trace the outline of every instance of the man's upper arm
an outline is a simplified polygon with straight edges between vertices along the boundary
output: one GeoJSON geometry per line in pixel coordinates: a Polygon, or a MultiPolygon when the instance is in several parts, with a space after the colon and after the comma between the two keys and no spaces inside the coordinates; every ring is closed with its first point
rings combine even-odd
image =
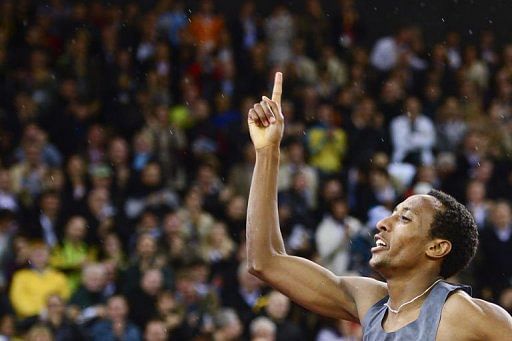
{"type": "Polygon", "coordinates": [[[473,299],[473,302],[479,307],[478,315],[474,320],[479,326],[478,332],[482,334],[483,339],[491,341],[496,340],[512,340],[512,318],[509,313],[499,306],[479,299],[473,299]]]}
{"type": "Polygon", "coordinates": [[[279,254],[274,255],[263,271],[255,274],[273,287],[289,297],[298,304],[319,314],[333,318],[355,321],[359,322],[370,307],[387,294],[387,287],[384,283],[370,278],[360,277],[338,277],[328,270],[309,260],[293,256],[279,254]]]}
{"type": "Polygon", "coordinates": [[[466,339],[491,341],[512,340],[512,317],[502,308],[497,305],[478,299],[472,298],[464,293],[458,292],[450,296],[444,309],[442,319],[445,324],[444,330],[447,334],[454,335],[465,335],[466,339]]]}

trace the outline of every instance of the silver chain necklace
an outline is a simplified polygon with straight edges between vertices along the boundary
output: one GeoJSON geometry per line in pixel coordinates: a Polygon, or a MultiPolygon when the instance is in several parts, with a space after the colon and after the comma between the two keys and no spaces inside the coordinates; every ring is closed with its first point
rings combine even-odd
{"type": "Polygon", "coordinates": [[[395,314],[398,314],[404,306],[408,305],[412,303],[424,295],[434,286],[443,279],[439,279],[436,281],[425,290],[424,292],[410,300],[406,302],[401,305],[396,309],[391,308],[389,305],[389,297],[388,300],[384,305],[387,307],[389,311],[395,314]]]}

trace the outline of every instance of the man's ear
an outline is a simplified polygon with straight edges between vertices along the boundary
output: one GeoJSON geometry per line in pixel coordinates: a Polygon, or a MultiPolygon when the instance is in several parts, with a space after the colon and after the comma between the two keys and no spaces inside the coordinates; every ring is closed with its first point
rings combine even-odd
{"type": "Polygon", "coordinates": [[[427,246],[426,255],[432,258],[442,258],[446,256],[451,250],[452,246],[451,242],[445,239],[433,239],[427,246]]]}

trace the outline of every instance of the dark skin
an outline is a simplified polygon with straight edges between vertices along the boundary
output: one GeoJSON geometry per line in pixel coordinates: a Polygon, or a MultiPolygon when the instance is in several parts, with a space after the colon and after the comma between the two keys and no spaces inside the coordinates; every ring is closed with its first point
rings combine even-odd
{"type": "MultiPolygon", "coordinates": [[[[249,110],[248,121],[252,141],[256,151],[256,161],[249,198],[247,220],[247,241],[248,263],[250,272],[291,298],[297,303],[314,312],[333,318],[361,322],[370,307],[387,295],[391,296],[389,305],[395,309],[423,292],[438,279],[443,258],[451,251],[451,243],[447,240],[429,237],[429,229],[436,211],[442,208],[442,204],[432,196],[424,195],[412,196],[397,206],[392,215],[380,221],[377,225],[378,232],[376,237],[385,243],[372,249],[371,266],[386,279],[387,283],[364,277],[337,276],[328,270],[309,260],[286,254],[279,226],[277,199],[277,178],[280,154],[280,144],[284,128],[284,118],[281,110],[282,74],[277,72],[271,99],[264,97],[249,110]]],[[[449,296],[444,306],[436,340],[503,340],[505,335],[512,335],[512,318],[499,306],[473,298],[460,290],[449,296]]],[[[405,307],[398,314],[388,313],[383,323],[384,331],[396,331],[418,318],[421,306],[427,294],[405,307]]]]}

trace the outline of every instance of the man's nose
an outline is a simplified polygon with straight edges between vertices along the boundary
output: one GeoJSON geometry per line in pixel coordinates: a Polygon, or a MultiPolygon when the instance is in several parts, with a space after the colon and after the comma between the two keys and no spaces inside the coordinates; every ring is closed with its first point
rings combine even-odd
{"type": "Polygon", "coordinates": [[[384,231],[388,232],[390,229],[390,220],[391,216],[384,218],[377,222],[376,227],[376,228],[379,232],[384,231]]]}

